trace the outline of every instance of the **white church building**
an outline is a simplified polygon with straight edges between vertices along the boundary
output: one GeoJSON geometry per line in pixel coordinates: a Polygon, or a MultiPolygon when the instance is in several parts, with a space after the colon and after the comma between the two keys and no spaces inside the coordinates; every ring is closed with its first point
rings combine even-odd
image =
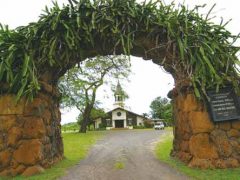
{"type": "Polygon", "coordinates": [[[115,100],[113,110],[110,111],[105,114],[107,115],[103,118],[98,118],[94,120],[94,125],[96,129],[98,129],[102,127],[106,127],[106,129],[120,128],[133,129],[134,126],[143,126],[145,120],[148,120],[148,118],[130,111],[125,108],[125,103],[124,103],[126,95],[126,94],[123,90],[119,82],[118,83],[114,94],[115,100]]]}

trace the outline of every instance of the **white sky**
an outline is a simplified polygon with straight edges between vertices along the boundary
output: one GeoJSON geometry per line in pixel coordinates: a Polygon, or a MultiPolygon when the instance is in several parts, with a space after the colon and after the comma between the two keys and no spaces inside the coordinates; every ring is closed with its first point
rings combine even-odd
{"type": "MultiPolygon", "coordinates": [[[[150,61],[144,61],[140,58],[136,58],[132,57],[132,69],[133,73],[130,77],[131,83],[125,83],[122,85],[129,96],[129,98],[125,104],[130,107],[132,111],[140,114],[144,113],[148,113],[150,111],[149,106],[152,100],[158,96],[166,97],[168,91],[172,89],[173,85],[173,81],[172,77],[168,74],[164,73],[161,68],[154,64],[150,61]]],[[[46,5],[51,7],[51,0],[0,0],[0,23],[7,25],[11,28],[26,25],[30,22],[38,21],[38,16],[42,13],[42,9],[44,9],[46,5]]],[[[217,4],[213,11],[212,16],[216,15],[217,17],[213,21],[217,23],[220,22],[220,17],[223,17],[225,21],[232,19],[231,23],[227,26],[228,30],[237,35],[240,31],[240,17],[239,13],[240,1],[234,0],[185,0],[185,4],[191,8],[195,5],[201,5],[206,3],[207,7],[203,13],[206,13],[211,7],[215,2],[217,4]]],[[[106,109],[111,109],[113,102],[113,98],[109,87],[103,87],[98,93],[98,98],[103,102],[102,106],[106,109]],[[108,96],[110,98],[105,98],[108,96]]],[[[67,113],[63,111],[62,120],[62,124],[69,122],[75,121],[75,117],[77,116],[77,112],[74,110],[67,113]]],[[[56,0],[60,4],[69,2],[66,0],[56,0]]],[[[182,3],[184,0],[174,0],[175,4],[182,3]]],[[[165,0],[166,4],[172,2],[172,0],[165,0]]],[[[239,46],[240,42],[237,43],[239,46]]]]}

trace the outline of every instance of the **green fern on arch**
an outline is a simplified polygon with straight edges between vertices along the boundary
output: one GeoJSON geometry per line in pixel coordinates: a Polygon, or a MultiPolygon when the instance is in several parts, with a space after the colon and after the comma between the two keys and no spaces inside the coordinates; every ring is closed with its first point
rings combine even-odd
{"type": "Polygon", "coordinates": [[[177,8],[174,4],[166,5],[159,1],[139,4],[134,0],[127,1],[123,0],[82,0],[78,1],[74,0],[69,0],[69,4],[59,7],[57,3],[50,9],[46,7],[46,9],[37,22],[11,30],[1,25],[0,28],[0,83],[2,87],[1,93],[16,93],[18,99],[23,96],[33,97],[40,89],[39,81],[46,71],[51,72],[54,76],[51,80],[53,84],[56,84],[59,77],[75,64],[90,56],[98,55],[99,51],[103,55],[116,53],[118,51],[130,55],[137,43],[138,37],[143,37],[155,42],[154,51],[163,48],[171,54],[171,61],[164,58],[158,59],[158,63],[170,71],[178,81],[182,78],[189,79],[198,98],[204,96],[206,88],[218,88],[229,83],[233,84],[237,93],[239,93],[239,69],[236,68],[240,63],[236,55],[240,47],[235,47],[234,43],[239,37],[231,34],[225,27],[227,23],[222,22],[218,25],[211,22],[209,18],[209,14],[205,17],[198,13],[198,9],[204,6],[197,6],[193,9],[189,9],[183,5],[177,8]],[[102,44],[99,50],[99,43],[102,44]]]}

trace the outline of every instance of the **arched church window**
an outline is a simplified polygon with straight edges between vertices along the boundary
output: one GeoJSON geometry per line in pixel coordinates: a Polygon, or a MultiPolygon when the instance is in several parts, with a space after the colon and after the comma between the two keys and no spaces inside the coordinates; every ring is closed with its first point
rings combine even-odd
{"type": "Polygon", "coordinates": [[[122,97],[120,96],[118,96],[118,101],[122,101],[122,97]]]}

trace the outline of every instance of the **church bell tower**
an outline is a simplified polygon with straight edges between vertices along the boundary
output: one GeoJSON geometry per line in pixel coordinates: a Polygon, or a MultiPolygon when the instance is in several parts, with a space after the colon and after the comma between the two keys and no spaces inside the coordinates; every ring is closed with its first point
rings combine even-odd
{"type": "Polygon", "coordinates": [[[115,92],[114,91],[115,102],[113,106],[115,107],[113,108],[117,108],[119,107],[124,108],[125,106],[125,102],[124,104],[125,98],[125,93],[122,88],[118,80],[118,84],[117,84],[115,92]]]}

